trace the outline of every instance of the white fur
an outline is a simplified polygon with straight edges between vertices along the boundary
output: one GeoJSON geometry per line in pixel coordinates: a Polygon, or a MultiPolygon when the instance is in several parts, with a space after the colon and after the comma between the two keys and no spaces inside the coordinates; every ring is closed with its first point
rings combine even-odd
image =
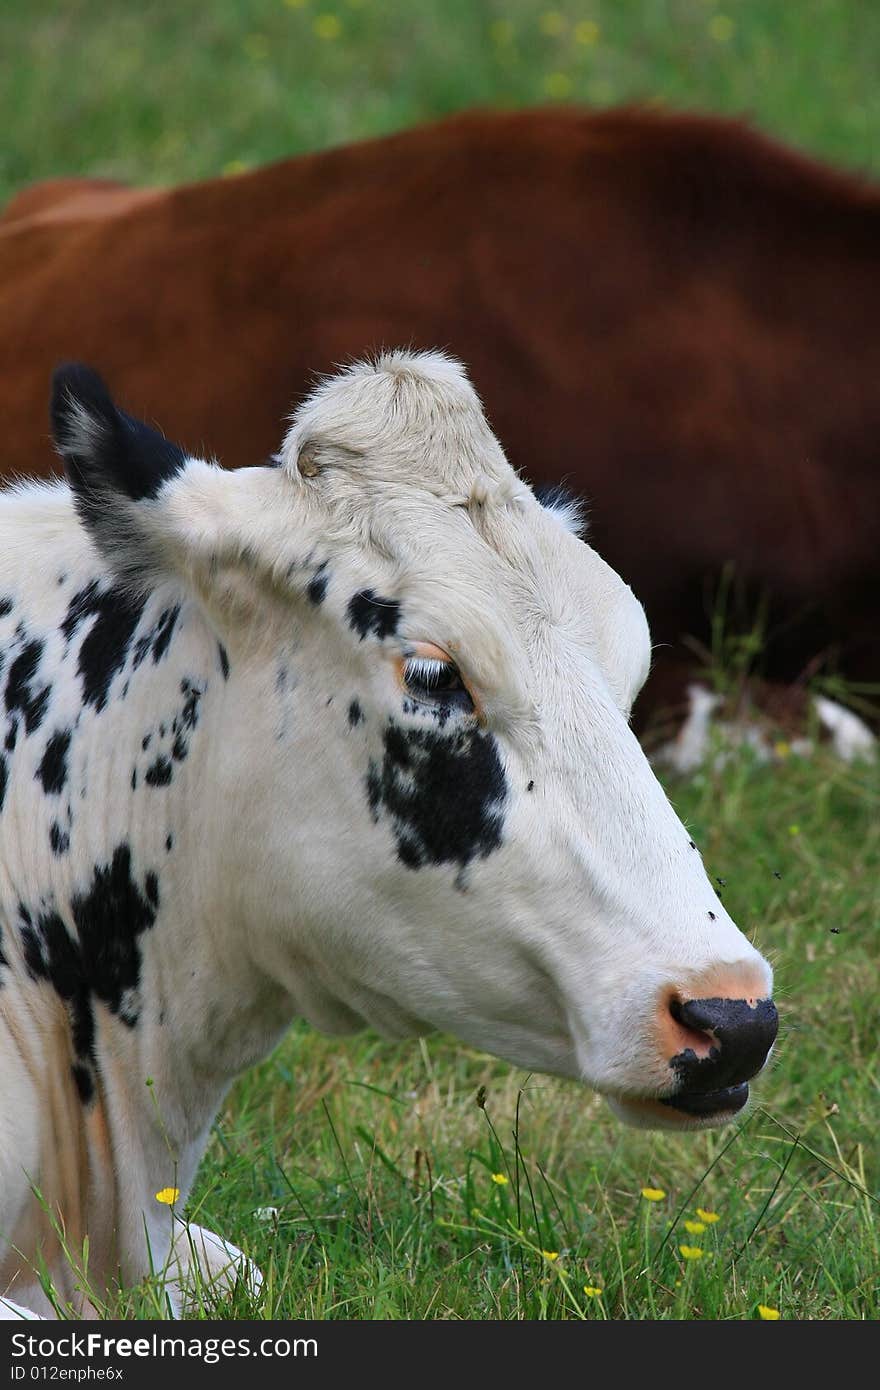
{"type": "MultiPolygon", "coordinates": [[[[124,501],[101,521],[102,560],[75,518],[66,486],[24,486],[0,502],[0,592],[15,597],[6,639],[19,619],[43,636],[53,695],[44,725],[15,756],[1,825],[0,914],[6,958],[0,1003],[0,1288],[50,1316],[30,1271],[44,1257],[64,1300],[90,1311],[74,1268],[31,1192],[37,1186],[75,1256],[89,1235],[91,1279],[137,1281],[149,1267],[167,1268],[179,1307],[191,1258],[215,1268],[218,1236],[192,1250],[175,1239],[175,1216],[153,1194],[171,1184],[184,1204],[218,1106],[233,1077],[268,1052],[295,1015],[334,1033],[370,1026],[393,1038],[442,1028],[519,1066],[575,1077],[611,1096],[656,1097],[670,1088],[670,1072],[652,1031],[660,993],[724,964],[747,967],[768,993],[771,971],[729,918],[626,722],[651,658],[645,615],[626,584],[513,474],[460,365],[439,354],[394,354],[349,369],[319,387],[294,418],[277,466],[229,473],[193,459],[148,502],[124,501]],[[381,769],[389,720],[412,739],[439,728],[428,709],[405,709],[395,664],[418,641],[446,650],[477,697],[482,723],[456,713],[445,733],[498,757],[506,788],[500,845],[468,860],[402,864],[388,805],[373,814],[367,793],[369,768],[381,769]],[[28,977],[16,924],[16,904],[50,894],[72,932],[69,904],[123,837],[131,846],[134,877],[159,872],[159,918],[141,937],[140,1016],[135,1028],[95,1001],[98,1099],[84,1110],[69,1085],[70,1037],[65,1006],[46,982],[28,977]],[[183,606],[167,656],[115,674],[106,710],[84,706],[75,662],[86,626],[67,650],[59,629],[72,593],[107,568],[136,584],[139,563],[153,586],[136,637],[173,601],[183,606]],[[142,738],[162,720],[173,720],[183,679],[203,683],[200,723],[169,787],[147,787],[142,738]],[[69,855],[55,859],[45,846],[55,806],[33,775],[51,730],[79,719],[69,759],[73,817],[69,855]],[[348,620],[351,597],[365,588],[400,603],[400,629],[385,640],[361,639],[348,620]],[[316,604],[306,590],[323,564],[327,595],[316,604]],[[217,640],[229,651],[229,681],[220,676],[217,640]],[[346,712],[356,699],[366,718],[354,727],[346,712]]],[[[438,806],[435,819],[456,821],[458,805],[438,806]]]]}

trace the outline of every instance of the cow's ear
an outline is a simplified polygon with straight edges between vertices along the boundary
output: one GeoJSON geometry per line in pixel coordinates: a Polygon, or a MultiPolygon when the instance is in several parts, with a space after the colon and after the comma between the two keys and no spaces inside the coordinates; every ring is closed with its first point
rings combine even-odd
{"type": "Polygon", "coordinates": [[[60,366],[53,375],[50,412],[53,440],[63,463],[79,516],[101,552],[115,569],[130,572],[132,579],[150,563],[138,544],[138,505],[156,498],[164,484],[183,469],[188,459],[185,451],[149,426],[129,416],[115,404],[100,376],[90,368],[77,363],[60,366]]]}
{"type": "Polygon", "coordinates": [[[54,374],[51,410],[53,437],[64,464],[78,514],[109,568],[130,589],[142,592],[163,581],[174,580],[217,612],[254,608],[268,588],[288,588],[310,543],[305,540],[299,512],[291,506],[292,488],[287,474],[276,466],[226,471],[215,463],[195,458],[148,426],[131,418],[114,403],[99,376],[87,367],[66,365],[54,374]]]}
{"type": "Polygon", "coordinates": [[[54,442],[63,460],[79,511],[88,526],[89,511],[97,495],[108,491],[119,493],[134,501],[155,497],[163,484],[183,467],[187,455],[181,448],[147,425],[130,417],[114,403],[101,377],[91,368],[78,364],[67,364],[58,368],[52,378],[51,419],[54,442]]]}

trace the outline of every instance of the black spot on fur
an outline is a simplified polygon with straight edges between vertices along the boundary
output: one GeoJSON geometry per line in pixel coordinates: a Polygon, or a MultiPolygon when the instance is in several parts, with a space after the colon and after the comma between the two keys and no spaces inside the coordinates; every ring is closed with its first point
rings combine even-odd
{"type": "Polygon", "coordinates": [[[152,651],[154,664],[158,663],[168,650],[176,623],[180,613],[180,606],[176,605],[161,614],[156,626],[156,631],[152,651]]]}
{"type": "Polygon", "coordinates": [[[0,618],[5,617],[12,613],[14,606],[13,600],[7,597],[2,597],[0,600],[0,618]]]}
{"type": "Polygon", "coordinates": [[[358,701],[355,699],[350,702],[348,713],[348,719],[350,727],[355,727],[364,722],[364,715],[361,707],[358,701]]]}
{"type": "Polygon", "coordinates": [[[322,562],[307,587],[306,592],[310,602],[316,606],[322,604],[326,595],[329,579],[326,562],[322,562]]]}
{"type": "Polygon", "coordinates": [[[25,731],[29,735],[39,728],[44,717],[51,690],[49,686],[39,686],[35,679],[44,649],[44,643],[35,639],[26,643],[23,649],[10,666],[5,693],[5,703],[8,713],[19,710],[24,717],[25,731]]]}
{"type": "Polygon", "coordinates": [[[69,905],[76,934],[71,934],[57,910],[47,910],[34,915],[23,904],[19,906],[20,932],[25,963],[31,978],[48,982],[68,1007],[75,1060],[73,1073],[81,1098],[87,1102],[94,1092],[94,1025],[93,996],[100,1000],[130,1028],[138,1022],[141,955],[137,938],[154,924],[158,902],[158,877],[148,872],[143,893],[132,875],[130,847],[123,843],[115,849],[110,863],[95,865],[89,889],[72,897],[69,905]]]}
{"type": "Polygon", "coordinates": [[[13,752],[16,746],[18,729],[18,723],[17,719],[10,719],[4,744],[6,751],[13,752]]]}
{"type": "Polygon", "coordinates": [[[527,787],[527,791],[532,792],[535,784],[533,780],[529,780],[527,787]]]}
{"type": "Polygon", "coordinates": [[[130,783],[132,791],[135,791],[137,788],[137,768],[133,766],[131,774],[130,783]]]}
{"type": "Polygon", "coordinates": [[[71,1066],[71,1071],[81,1102],[85,1105],[89,1104],[94,1097],[95,1085],[93,1072],[90,1067],[82,1063],[76,1062],[71,1066]]]}
{"type": "Polygon", "coordinates": [[[172,731],[175,735],[171,753],[173,759],[178,762],[184,761],[188,755],[189,745],[187,734],[196,728],[199,718],[199,705],[204,691],[187,679],[182,679],[180,689],[184,697],[184,703],[172,726],[172,731]]]}
{"type": "Polygon", "coordinates": [[[381,765],[371,762],[367,779],[367,796],[375,820],[384,812],[390,817],[396,839],[399,860],[414,870],[428,864],[457,863],[463,868],[477,857],[485,858],[501,844],[506,781],[493,737],[473,729],[444,736],[435,730],[404,729],[391,722],[384,735],[384,755],[381,765]]]}
{"type": "Polygon", "coordinates": [[[369,588],[353,595],[348,605],[348,615],[350,624],[359,634],[362,641],[371,632],[381,640],[397,632],[400,616],[400,604],[395,600],[379,596],[369,588]]]}
{"type": "MultiPolygon", "coordinates": [[[[440,728],[444,727],[453,714],[453,706],[448,702],[430,704],[423,700],[405,699],[402,705],[404,713],[421,718],[431,718],[440,728]]],[[[470,696],[465,696],[469,708],[470,702],[470,696]]]]}
{"type": "Polygon", "coordinates": [[[118,592],[111,591],[104,595],[101,611],[81,646],[78,661],[78,669],[83,681],[83,700],[100,711],[106,704],[110,685],[114,677],[123,667],[131,640],[140,618],[144,601],[118,592]]]}
{"type": "Polygon", "coordinates": [[[166,838],[165,842],[165,846],[166,852],[170,852],[173,846],[173,836],[169,833],[166,838]]]}
{"type": "Polygon", "coordinates": [[[3,809],[8,782],[8,765],[5,755],[0,755],[0,812],[3,809]]]}
{"type": "Polygon", "coordinates": [[[65,617],[62,621],[60,629],[68,644],[79,625],[95,612],[95,606],[99,593],[100,586],[98,580],[93,580],[84,588],[76,593],[70,601],[65,617]]]}
{"type": "Polygon", "coordinates": [[[224,681],[228,680],[229,674],[229,661],[227,652],[223,644],[218,642],[217,646],[220,663],[221,671],[224,681]]]}
{"type": "Polygon", "coordinates": [[[60,794],[67,782],[67,756],[72,734],[72,729],[57,730],[48,742],[42,759],[38,767],[36,775],[41,782],[46,794],[60,794]]]}
{"type": "Polygon", "coordinates": [[[142,663],[151,650],[153,661],[156,665],[166,653],[170,645],[176,623],[180,613],[180,605],[175,605],[162,611],[153,627],[140,637],[134,645],[132,666],[137,669],[142,663]]]}
{"type": "Polygon", "coordinates": [[[173,769],[171,759],[164,755],[159,755],[154,762],[147,770],[145,777],[146,782],[151,786],[157,787],[167,785],[172,781],[173,769]]]}
{"type": "Polygon", "coordinates": [[[147,751],[149,747],[151,741],[152,735],[149,733],[142,738],[141,745],[143,751],[147,751]]]}
{"type": "Polygon", "coordinates": [[[82,680],[83,700],[100,711],[106,705],[110,683],[123,666],[146,602],[144,597],[133,597],[120,589],[111,588],[102,590],[95,581],[73,597],[61,629],[69,641],[80,624],[92,617],[93,622],[81,645],[78,658],[78,671],[82,680]]]}
{"type": "Polygon", "coordinates": [[[64,831],[57,821],[53,821],[50,831],[50,845],[53,853],[57,856],[62,856],[68,852],[70,844],[70,835],[64,831]]]}
{"type": "MultiPolygon", "coordinates": [[[[19,906],[21,944],[26,967],[31,979],[47,981],[67,1006],[74,1054],[91,1077],[91,1069],[94,1058],[94,1018],[79,943],[69,932],[57,911],[45,911],[33,917],[24,906],[19,906]]],[[[83,1086],[78,1083],[79,1093],[83,1095],[83,1086]]]]}

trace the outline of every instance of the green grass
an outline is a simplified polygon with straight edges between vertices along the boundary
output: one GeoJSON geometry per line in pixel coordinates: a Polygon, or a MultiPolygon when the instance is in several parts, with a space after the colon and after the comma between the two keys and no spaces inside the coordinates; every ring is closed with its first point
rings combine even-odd
{"type": "Polygon", "coordinates": [[[29,181],[53,175],[90,173],[149,183],[199,178],[312,149],[388,132],[478,104],[512,106],[564,99],[599,106],[636,99],[749,115],[770,132],[855,168],[880,170],[880,7],[855,0],[601,0],[401,0],[195,0],[67,0],[63,6],[43,0],[0,0],[0,200],[29,181]]]}
{"type": "MultiPolygon", "coordinates": [[[[704,851],[708,869],[725,880],[724,897],[734,917],[775,963],[781,1027],[775,1058],[744,1121],[722,1130],[683,1136],[632,1131],[617,1123],[600,1099],[572,1084],[524,1074],[444,1038],[393,1046],[370,1036],[339,1042],[296,1027],[271,1058],[239,1081],[220,1117],[187,1214],[234,1241],[259,1261],[268,1282],[263,1298],[206,1303],[206,1314],[291,1318],[753,1318],[759,1304],[778,1309],[784,1319],[869,1319],[880,1315],[877,999],[880,901],[880,768],[848,768],[821,755],[813,763],[791,758],[772,770],[745,756],[669,789],[704,851]],[[702,1233],[686,1231],[699,1206],[719,1214],[702,1233]],[[644,1186],[663,1189],[664,1199],[650,1203],[640,1195],[644,1186]],[[700,1259],[684,1259],[681,1244],[703,1250],[700,1259]],[[603,1289],[601,1297],[585,1296],[584,1285],[603,1289]]],[[[110,1306],[112,1312],[154,1317],[162,1308],[155,1294],[140,1292],[110,1306]]]]}

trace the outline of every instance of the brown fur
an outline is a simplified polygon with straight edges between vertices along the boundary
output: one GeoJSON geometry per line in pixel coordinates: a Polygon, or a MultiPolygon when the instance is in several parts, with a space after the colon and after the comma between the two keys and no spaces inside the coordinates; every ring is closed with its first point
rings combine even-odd
{"type": "MultiPolygon", "coordinates": [[[[281,419],[317,372],[378,345],[446,346],[466,361],[511,458],[533,481],[564,480],[589,498],[592,541],[644,601],[656,643],[677,645],[684,632],[705,639],[713,585],[723,563],[732,560],[750,603],[766,588],[774,594],[766,673],[791,680],[818,654],[840,647],[842,670],[857,679],[880,677],[877,613],[880,596],[880,192],[783,148],[736,122],[639,110],[597,113],[555,110],[466,116],[384,139],[292,160],[240,176],[162,191],[132,192],[94,180],[42,186],[19,195],[0,222],[0,414],[6,472],[48,472],[53,466],[45,415],[48,377],[59,359],[78,357],[105,371],[120,399],[194,450],[215,450],[229,466],[258,462],[279,445],[281,419]]],[[[654,702],[678,681],[672,652],[660,652],[654,702]]]]}

